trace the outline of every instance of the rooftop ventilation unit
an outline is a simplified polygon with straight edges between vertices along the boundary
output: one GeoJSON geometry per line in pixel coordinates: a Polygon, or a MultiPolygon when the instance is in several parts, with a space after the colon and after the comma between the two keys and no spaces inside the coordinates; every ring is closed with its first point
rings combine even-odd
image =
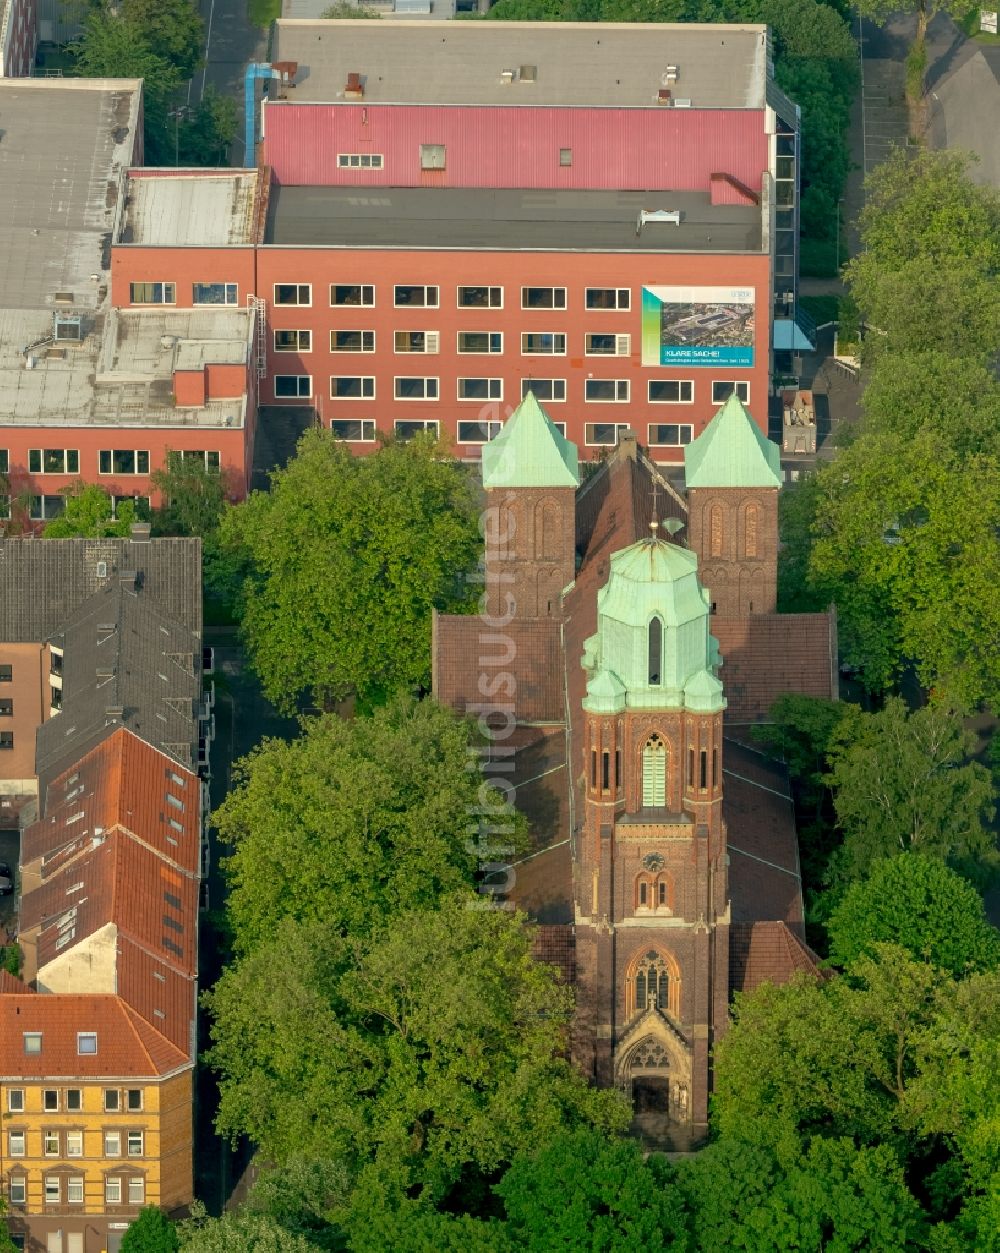
{"type": "Polygon", "coordinates": [[[364,88],[360,72],[352,72],[348,73],[346,86],[344,92],[345,97],[351,99],[361,99],[364,95],[364,88]]]}
{"type": "Polygon", "coordinates": [[[54,295],[54,301],[58,304],[72,304],[74,300],[74,295],[72,292],[64,291],[57,291],[54,295]]]}
{"type": "Polygon", "coordinates": [[[678,66],[674,65],[667,65],[662,81],[664,85],[669,85],[674,84],[678,81],[679,73],[678,66]]]}
{"type": "Polygon", "coordinates": [[[502,85],[511,85],[515,78],[515,71],[512,69],[505,69],[500,71],[500,80],[502,85]]]}
{"type": "Polygon", "coordinates": [[[657,104],[669,106],[672,104],[672,91],[668,88],[660,88],[657,97],[657,104]]]}
{"type": "Polygon", "coordinates": [[[640,234],[645,225],[653,223],[672,224],[678,227],[681,223],[681,210],[660,210],[650,211],[642,210],[639,214],[636,227],[636,236],[640,234]]]}
{"type": "Polygon", "coordinates": [[[82,317],[78,314],[60,313],[56,312],[54,316],[54,323],[53,338],[58,343],[72,342],[79,343],[84,339],[82,317]]]}
{"type": "Polygon", "coordinates": [[[532,83],[536,81],[537,77],[537,65],[523,65],[520,67],[519,78],[520,82],[532,83]]]}

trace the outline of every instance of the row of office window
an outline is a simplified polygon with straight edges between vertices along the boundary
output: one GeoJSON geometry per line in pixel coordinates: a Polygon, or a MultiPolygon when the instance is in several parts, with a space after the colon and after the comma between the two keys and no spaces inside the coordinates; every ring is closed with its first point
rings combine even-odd
{"type": "MultiPolygon", "coordinates": [[[[396,354],[438,354],[441,347],[440,331],[394,331],[392,348],[396,354]]],[[[478,331],[457,332],[456,347],[458,354],[499,355],[504,352],[504,334],[500,332],[478,331]]],[[[611,332],[585,333],[584,352],[586,356],[631,356],[631,335],[611,332]]],[[[521,355],[565,355],[567,350],[567,334],[560,332],[523,332],[520,337],[521,355]]],[[[374,330],[331,330],[329,340],[331,353],[375,353],[376,339],[374,330]]],[[[278,329],[273,331],[274,353],[310,353],[313,349],[313,332],[308,329],[278,329]]]]}
{"type": "MultiPolygon", "coordinates": [[[[84,1131],[80,1129],[68,1129],[46,1128],[41,1132],[42,1156],[53,1158],[84,1158],[84,1131]]],[[[141,1129],[103,1129],[102,1138],[103,1157],[110,1158],[126,1156],[132,1158],[145,1156],[145,1132],[141,1129]]],[[[28,1131],[22,1128],[11,1128],[7,1133],[7,1149],[9,1158],[27,1157],[28,1131]]]]}
{"type": "MultiPolygon", "coordinates": [[[[440,379],[436,376],[395,376],[393,380],[393,399],[400,401],[437,401],[441,397],[440,379]]],[[[457,399],[461,401],[504,400],[504,378],[469,376],[456,379],[457,399]]],[[[589,403],[629,403],[631,399],[630,379],[584,379],[584,400],[589,403]]],[[[376,376],[335,375],[330,377],[330,400],[374,399],[376,394],[376,376]]],[[[650,403],[691,404],[694,398],[694,383],[688,380],[648,380],[647,396],[650,403]]],[[[273,379],[275,398],[306,399],[313,397],[313,375],[276,374],[273,379]]],[[[565,379],[521,379],[521,398],[531,391],[542,402],[565,402],[567,394],[565,379]]],[[[749,403],[749,383],[745,381],[713,381],[712,386],[712,404],[722,404],[734,391],[744,403],[749,403]]]]}
{"type": "MultiPolygon", "coordinates": [[[[384,154],[376,153],[339,153],[337,159],[338,169],[371,169],[380,170],[384,168],[384,154]]],[[[419,145],[420,169],[425,170],[444,170],[446,166],[446,145],[423,143],[419,145]]],[[[572,147],[558,147],[558,166],[568,168],[573,165],[572,147]]]]}
{"type": "MultiPolygon", "coordinates": [[[[66,496],[60,493],[49,495],[29,495],[28,500],[28,516],[31,521],[49,521],[62,515],[65,510],[66,496]]],[[[143,518],[148,517],[151,499],[143,494],[111,495],[112,516],[117,518],[117,508],[123,503],[130,502],[136,506],[136,516],[143,518]]],[[[0,496],[0,521],[11,517],[10,497],[0,496]]]]}
{"type": "MultiPolygon", "coordinates": [[[[336,418],[329,421],[330,428],[337,439],[354,443],[375,443],[379,426],[374,419],[356,419],[336,418]]],[[[498,435],[503,425],[502,420],[458,420],[455,425],[456,443],[469,445],[487,443],[498,435]]],[[[650,447],[680,447],[690,443],[693,437],[693,424],[647,424],[647,440],[650,447]]],[[[630,427],[623,423],[586,423],[584,432],[586,446],[613,447],[630,427]]],[[[441,421],[436,419],[394,419],[393,430],[396,436],[405,440],[426,431],[439,438],[441,432],[441,421]]],[[[567,425],[563,422],[554,422],[555,427],[565,436],[567,425]]]]}
{"type": "MultiPolygon", "coordinates": [[[[44,1176],[43,1192],[45,1206],[84,1204],[84,1177],[53,1175],[44,1176]]],[[[127,1204],[133,1206],[142,1206],[145,1202],[145,1181],[143,1177],[109,1176],[104,1178],[104,1199],[107,1204],[127,1204]]],[[[12,1172],[8,1184],[10,1204],[15,1207],[27,1205],[27,1176],[12,1172]]],[[[82,1253],[83,1246],[81,1234],[78,1246],[82,1253]]]]}
{"type": "MultiPolygon", "coordinates": [[[[60,1111],[79,1112],[83,1110],[83,1090],[79,1088],[44,1088],[42,1092],[42,1111],[47,1113],[60,1111]]],[[[121,1089],[107,1088],[103,1090],[102,1107],[105,1112],[141,1112],[143,1108],[143,1090],[139,1088],[121,1089]]],[[[7,1088],[7,1112],[12,1114],[25,1112],[25,1088],[7,1088]]],[[[43,1035],[39,1032],[24,1032],[23,1037],[25,1054],[41,1055],[43,1035]]],[[[81,1045],[78,1040],[78,1053],[95,1052],[85,1044],[81,1045]]],[[[93,1033],[79,1033],[82,1039],[93,1033]]]]}
{"type": "MultiPolygon", "coordinates": [[[[148,450],[120,449],[110,449],[98,451],[98,473],[106,475],[148,475],[150,471],[150,454],[148,450]]],[[[53,474],[62,475],[80,473],[80,454],[78,449],[31,449],[28,453],[28,473],[39,475],[53,474]]],[[[220,466],[220,452],[215,450],[183,450],[177,454],[183,462],[203,462],[207,470],[218,470],[220,466]]]]}
{"type": "MultiPolygon", "coordinates": [[[[399,308],[441,308],[441,288],[437,285],[415,284],[393,284],[393,306],[399,308]]],[[[567,288],[560,286],[520,286],[520,308],[526,310],[567,309],[567,288]]],[[[481,286],[461,285],[456,288],[456,307],[472,309],[500,309],[504,307],[504,288],[500,286],[481,286]]],[[[330,284],[329,289],[329,307],[374,307],[376,302],[375,284],[330,284]]],[[[631,292],[630,288],[586,287],[584,291],[584,309],[599,311],[631,309],[631,292]]],[[[311,307],[313,303],[313,286],[310,282],[273,285],[273,303],[277,306],[311,307]]],[[[159,285],[172,288],[172,284],[159,285]]]]}
{"type": "MultiPolygon", "coordinates": [[[[176,305],[177,285],[172,282],[130,282],[130,303],[137,305],[176,305]]],[[[194,305],[236,306],[238,302],[238,285],[234,283],[193,283],[191,300],[194,305]]]]}

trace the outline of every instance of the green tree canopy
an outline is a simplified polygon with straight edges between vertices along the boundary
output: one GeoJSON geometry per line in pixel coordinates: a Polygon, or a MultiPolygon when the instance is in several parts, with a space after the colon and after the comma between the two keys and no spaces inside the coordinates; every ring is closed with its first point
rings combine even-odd
{"type": "Polygon", "coordinates": [[[627,1249],[632,1253],[656,1253],[664,1248],[687,1247],[684,1203],[665,1158],[657,1155],[646,1159],[636,1140],[609,1138],[605,1133],[584,1128],[574,1132],[563,1132],[516,1157],[496,1189],[505,1205],[509,1231],[519,1246],[541,1253],[572,1250],[576,1253],[606,1253],[627,1249]]]}
{"type": "Polygon", "coordinates": [[[176,1227],[157,1207],[147,1206],[141,1209],[137,1218],[131,1222],[121,1241],[121,1253],[176,1253],[180,1245],[176,1227]]]}
{"type": "Polygon", "coordinates": [[[219,1219],[210,1219],[200,1215],[179,1225],[181,1249],[188,1253],[312,1253],[317,1247],[300,1235],[286,1231],[273,1219],[265,1215],[243,1211],[226,1212],[219,1219]]]}
{"type": "Polygon", "coordinates": [[[102,78],[142,78],[144,82],[144,109],[153,111],[154,116],[162,116],[168,99],[183,80],[183,75],[168,59],[154,52],[141,25],[97,8],[84,17],[82,35],[72,46],[77,68],[82,76],[102,78]]]}
{"type": "Polygon", "coordinates": [[[303,722],[303,733],[291,743],[268,739],[236,767],[233,789],[213,816],[222,840],[234,848],[225,868],[231,885],[227,911],[238,951],[246,952],[267,941],[284,919],[321,923],[335,935],[366,935],[399,909],[429,906],[443,893],[471,883],[478,861],[495,862],[520,843],[523,821],[500,814],[496,850],[478,848],[477,813],[490,806],[500,807],[496,791],[482,790],[478,773],[469,769],[472,725],[434,702],[399,698],[369,716],[348,721],[329,715],[303,722]]]}
{"type": "Polygon", "coordinates": [[[881,712],[860,717],[836,735],[830,753],[834,804],[844,835],[844,870],[851,879],[865,874],[877,859],[912,852],[942,859],[983,856],[995,843],[985,824],[993,816],[993,789],[989,771],[979,763],[966,761],[974,741],[953,709],[933,703],[910,714],[901,698],[890,698],[881,712]]]}
{"type": "Polygon", "coordinates": [[[165,467],[154,470],[150,476],[152,487],[163,497],[163,504],[153,512],[153,531],[155,535],[174,536],[208,536],[218,530],[231,490],[225,474],[218,467],[209,468],[202,457],[185,457],[183,453],[167,450],[165,467]]]}
{"type": "Polygon", "coordinates": [[[327,431],[311,430],[302,437],[297,454],[285,469],[275,472],[270,493],[256,492],[226,515],[222,533],[230,545],[247,550],[252,564],[242,625],[248,651],[270,700],[286,711],[307,691],[321,704],[355,694],[368,702],[400,687],[415,688],[430,685],[431,611],[465,607],[472,601],[466,574],[475,567],[481,548],[471,476],[429,439],[389,443],[375,456],[355,457],[327,431]]]}
{"type": "Polygon", "coordinates": [[[201,63],[201,53],[204,36],[204,24],[197,8],[190,0],[121,0],[120,15],[128,23],[142,31],[151,52],[171,65],[182,80],[190,79],[201,63]]]}
{"type": "Polygon", "coordinates": [[[249,1134],[265,1158],[280,1165],[297,1154],[332,1157],[347,1166],[361,1201],[381,1193],[397,1204],[407,1196],[435,1202],[475,1172],[489,1177],[522,1149],[544,1141],[565,1125],[620,1127],[629,1115],[616,1095],[593,1091],[563,1057],[571,1005],[570,991],[530,955],[531,936],[521,915],[483,907],[481,899],[462,892],[443,899],[439,907],[396,913],[367,938],[340,939],[325,923],[281,925],[270,942],[228,968],[206,1000],[214,1018],[209,1062],[220,1072],[219,1129],[227,1134],[249,1134]]]}
{"type": "Polygon", "coordinates": [[[113,536],[127,536],[136,517],[136,507],[133,501],[121,501],[116,511],[111,497],[101,486],[80,481],[62,490],[66,501],[63,513],[45,525],[43,532],[44,538],[68,538],[75,537],[98,538],[113,536]]]}
{"type": "Polygon", "coordinates": [[[850,886],[828,921],[831,961],[844,967],[853,964],[861,955],[871,955],[878,943],[894,943],[914,957],[957,975],[1000,967],[1000,933],[987,921],[982,899],[974,887],[950,868],[934,858],[913,854],[875,862],[868,878],[850,886]]]}

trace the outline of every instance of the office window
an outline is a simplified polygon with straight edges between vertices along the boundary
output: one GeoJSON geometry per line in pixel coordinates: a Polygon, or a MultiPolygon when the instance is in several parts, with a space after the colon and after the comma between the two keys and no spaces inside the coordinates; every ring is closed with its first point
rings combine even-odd
{"type": "Polygon", "coordinates": [[[330,393],[331,399],[372,399],[375,395],[375,378],[371,376],[331,376],[330,383],[330,393]]]}
{"type": "Polygon", "coordinates": [[[24,1205],[26,1202],[26,1177],[22,1176],[11,1176],[9,1180],[9,1188],[8,1199],[12,1205],[24,1205]]]}
{"type": "Polygon", "coordinates": [[[472,444],[482,444],[488,442],[497,436],[502,429],[503,423],[499,421],[459,421],[457,425],[457,439],[459,443],[472,444]]]}
{"type": "Polygon", "coordinates": [[[184,809],[184,803],[182,799],[177,797],[170,793],[166,793],[165,798],[168,805],[182,812],[184,809]]]}
{"type": "Polygon", "coordinates": [[[111,496],[112,506],[112,516],[117,519],[120,515],[118,511],[120,506],[126,503],[131,503],[134,507],[134,515],[136,519],[148,519],[150,515],[150,497],[141,494],[113,495],[111,496]]]}
{"type": "Polygon", "coordinates": [[[435,286],[413,285],[396,285],[394,289],[394,302],[396,307],[439,307],[439,288],[435,286]]]}
{"type": "Polygon", "coordinates": [[[14,736],[12,732],[0,731],[0,751],[14,750],[14,736]]]}
{"type": "Polygon", "coordinates": [[[43,1108],[45,1112],[56,1112],[60,1109],[59,1092],[57,1089],[47,1089],[43,1091],[43,1108]]]}
{"type": "Polygon", "coordinates": [[[399,439],[406,440],[425,432],[433,434],[437,438],[439,431],[439,422],[435,420],[404,420],[396,419],[394,423],[395,433],[399,439]]]}
{"type": "Polygon", "coordinates": [[[712,381],[712,404],[722,405],[734,391],[740,400],[745,404],[749,403],[749,381],[730,381],[712,381]]]}
{"type": "Polygon", "coordinates": [[[9,1112],[22,1112],[24,1109],[24,1090],[19,1088],[7,1088],[7,1108],[9,1112]]]}
{"type": "Polygon", "coordinates": [[[615,446],[618,441],[620,434],[629,430],[628,424],[602,423],[586,423],[585,428],[585,443],[590,446],[615,446]]]}
{"type": "Polygon", "coordinates": [[[458,378],[458,399],[467,401],[502,400],[503,396],[503,378],[458,378]]]}
{"type": "Polygon", "coordinates": [[[627,334],[603,333],[588,333],[585,337],[585,355],[609,356],[629,356],[631,351],[631,337],[627,334]]]}
{"type": "Polygon", "coordinates": [[[66,1146],[66,1157],[83,1157],[83,1134],[82,1130],[73,1130],[65,1132],[66,1146]]]}
{"type": "Polygon", "coordinates": [[[222,305],[235,306],[238,302],[238,294],[237,283],[194,283],[192,291],[192,303],[196,305],[222,305]]]}
{"type": "Polygon", "coordinates": [[[104,1131],[104,1157],[117,1157],[121,1156],[121,1132],[116,1130],[104,1131]]]}
{"type": "Polygon", "coordinates": [[[131,1177],[128,1182],[128,1201],[130,1205],[143,1205],[145,1200],[144,1181],[143,1177],[131,1177]]]}
{"type": "Polygon", "coordinates": [[[422,170],[445,170],[446,151],[445,144],[420,144],[420,165],[422,170]]]}
{"type": "Polygon", "coordinates": [[[126,1107],[129,1111],[134,1112],[143,1110],[143,1089],[128,1089],[126,1094],[127,1098],[126,1103],[126,1107]]]}
{"type": "Polygon", "coordinates": [[[67,1179],[67,1202],[70,1204],[82,1204],[84,1200],[84,1181],[82,1177],[71,1177],[67,1179]]]}
{"type": "Polygon", "coordinates": [[[79,1055],[91,1055],[98,1053],[98,1045],[97,1034],[93,1032],[77,1032],[77,1050],[79,1055]]]}
{"type": "Polygon", "coordinates": [[[689,424],[648,424],[648,442],[650,446],[682,446],[690,443],[693,437],[693,426],[689,424]]]}
{"type": "Polygon", "coordinates": [[[29,472],[33,474],[79,474],[79,451],[74,449],[31,449],[28,455],[28,464],[29,472]]]}
{"type": "Polygon", "coordinates": [[[376,427],[374,420],[352,419],[331,419],[330,428],[335,438],[348,442],[374,442],[376,427]]]}
{"type": "Polygon", "coordinates": [[[29,518],[34,521],[49,520],[58,517],[65,511],[66,498],[62,495],[30,495],[29,500],[29,518]]]}
{"type": "Polygon", "coordinates": [[[596,403],[627,403],[629,399],[629,380],[586,379],[585,384],[585,401],[596,403]]]}
{"type": "Polygon", "coordinates": [[[439,379],[435,377],[425,377],[411,376],[401,377],[397,376],[394,380],[394,395],[396,400],[434,400],[438,398],[439,392],[439,379]]]}
{"type": "Polygon", "coordinates": [[[585,288],[585,307],[589,310],[628,310],[630,306],[630,289],[610,288],[595,288],[585,288]]]}
{"type": "Polygon", "coordinates": [[[533,392],[537,400],[541,402],[563,402],[566,398],[566,379],[542,379],[530,378],[521,380],[521,394],[522,400],[529,392],[533,392]]]}
{"type": "Polygon", "coordinates": [[[176,303],[176,288],[174,283],[154,282],[132,282],[130,286],[130,303],[135,304],[172,305],[176,303]]]}
{"type": "Polygon", "coordinates": [[[22,1130],[8,1132],[8,1152],[11,1157],[21,1157],[26,1155],[26,1133],[22,1130]]]}
{"type": "Polygon", "coordinates": [[[109,1204],[117,1204],[121,1202],[121,1178],[110,1176],[105,1179],[105,1201],[109,1204]]]}
{"type": "Polygon", "coordinates": [[[503,308],[503,288],[498,286],[486,286],[482,287],[470,286],[460,286],[457,290],[457,307],[462,308],[503,308]]]}
{"type": "Polygon", "coordinates": [[[274,395],[276,399],[287,398],[308,398],[312,396],[312,376],[294,375],[274,375],[274,395]]]}
{"type": "Polygon", "coordinates": [[[107,1112],[117,1112],[120,1108],[120,1092],[116,1089],[104,1089],[104,1110],[107,1112]]]}
{"type": "Polygon", "coordinates": [[[568,147],[559,148],[559,163],[560,167],[572,167],[572,149],[568,147]]]}
{"type": "Polygon", "coordinates": [[[440,336],[439,331],[395,331],[394,336],[394,351],[399,354],[406,353],[435,354],[439,352],[440,336]]]}
{"type": "Polygon", "coordinates": [[[566,335],[561,333],[527,332],[521,334],[521,349],[522,355],[565,355],[566,349],[566,335]]]}
{"type": "Polygon", "coordinates": [[[127,1133],[127,1155],[131,1157],[140,1157],[143,1155],[144,1143],[144,1134],[142,1130],[134,1130],[130,1129],[127,1133]]]}
{"type": "Polygon", "coordinates": [[[648,381],[648,399],[650,403],[693,403],[694,389],[694,384],[692,380],[659,380],[653,379],[648,381]]]}
{"type": "Polygon", "coordinates": [[[14,712],[13,700],[10,698],[0,698],[0,717],[12,717],[14,712]]]}
{"type": "Polygon", "coordinates": [[[523,309],[566,309],[566,287],[538,287],[526,286],[521,288],[521,303],[523,309]]]}
{"type": "MultiPolygon", "coordinates": [[[[65,1108],[69,1111],[81,1111],[83,1107],[82,1102],[82,1089],[68,1089],[65,1093],[65,1108]]],[[[84,884],[80,883],[77,887],[82,888],[84,884]]]]}
{"type": "Polygon", "coordinates": [[[0,449],[0,473],[5,474],[9,472],[9,450],[5,449],[0,449]]]}
{"type": "Polygon", "coordinates": [[[274,284],[274,299],[273,303],[277,306],[312,306],[311,284],[274,284]]]}
{"type": "Polygon", "coordinates": [[[148,450],[100,450],[99,455],[99,474],[148,475],[150,471],[150,460],[148,450]]]}
{"type": "Polygon", "coordinates": [[[375,332],[362,330],[335,330],[330,332],[330,353],[371,353],[375,351],[375,332]]]}
{"type": "Polygon", "coordinates": [[[221,456],[218,450],[184,450],[178,453],[172,453],[171,457],[179,457],[181,463],[203,461],[206,469],[219,471],[221,456]]]}
{"type": "Polygon", "coordinates": [[[60,1205],[62,1192],[61,1185],[61,1178],[58,1176],[46,1176],[44,1180],[44,1200],[46,1205],[60,1205]]]}
{"type": "Polygon", "coordinates": [[[275,353],[291,352],[296,353],[311,352],[311,330],[274,330],[274,349],[275,353]]]}
{"type": "Polygon", "coordinates": [[[458,332],[458,353],[463,354],[499,354],[503,352],[503,334],[498,332],[458,332]]]}
{"type": "Polygon", "coordinates": [[[375,302],[375,289],[373,285],[355,284],[331,284],[330,289],[330,307],[373,307],[375,302]]]}
{"type": "Polygon", "coordinates": [[[23,1032],[24,1052],[27,1055],[37,1055],[42,1053],[42,1033],[38,1032],[23,1032]]]}
{"type": "Polygon", "coordinates": [[[367,153],[340,153],[337,159],[339,169],[382,169],[384,164],[383,154],[367,153]]]}
{"type": "Polygon", "coordinates": [[[46,1130],[43,1135],[43,1152],[46,1157],[56,1157],[60,1156],[60,1137],[58,1131],[46,1130]]]}

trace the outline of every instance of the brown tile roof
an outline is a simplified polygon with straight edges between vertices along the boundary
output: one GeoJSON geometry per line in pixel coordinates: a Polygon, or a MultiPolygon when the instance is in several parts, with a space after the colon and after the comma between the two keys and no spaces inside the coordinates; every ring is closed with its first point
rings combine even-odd
{"type": "Polygon", "coordinates": [[[808,947],[795,929],[782,922],[758,922],[754,923],[734,923],[730,928],[730,992],[749,992],[766,982],[781,984],[788,982],[796,973],[803,972],[820,977],[819,958],[808,947]]]}
{"type": "Polygon", "coordinates": [[[836,619],[832,612],[817,614],[780,614],[756,615],[744,620],[712,618],[711,631],[719,643],[723,664],[720,675],[728,702],[726,720],[733,724],[765,721],[771,706],[778,697],[789,692],[834,699],[838,696],[836,619]]]}
{"type": "Polygon", "coordinates": [[[0,969],[0,994],[7,993],[14,993],[22,995],[33,994],[34,990],[19,978],[4,969],[0,969]]]}
{"type": "Polygon", "coordinates": [[[576,972],[575,949],[575,931],[573,925],[538,925],[535,930],[533,945],[533,956],[539,961],[555,966],[564,982],[571,984],[575,981],[576,972]]]}
{"type": "Polygon", "coordinates": [[[516,905],[537,922],[547,924],[570,924],[574,918],[572,857],[568,840],[513,866],[515,876],[511,896],[516,905]]]}
{"type": "Polygon", "coordinates": [[[54,995],[6,993],[0,994],[0,1073],[5,1080],[52,1078],[153,1078],[165,1075],[190,1064],[186,1056],[115,995],[64,994],[54,995]],[[97,1033],[97,1054],[79,1054],[77,1044],[77,1032],[97,1033]],[[24,1052],[23,1033],[36,1032],[42,1035],[42,1052],[29,1055],[24,1052]]]}
{"type": "Polygon", "coordinates": [[[495,664],[489,667],[477,664],[478,657],[494,658],[504,654],[504,649],[513,649],[519,685],[512,701],[518,722],[563,722],[564,716],[562,658],[559,621],[550,620],[512,622],[501,629],[486,627],[477,615],[437,615],[434,620],[433,641],[433,686],[436,699],[454,709],[464,712],[469,706],[487,703],[478,685],[481,675],[493,676],[496,672],[495,664]],[[505,636],[510,643],[498,644],[497,636],[505,636]]]}

